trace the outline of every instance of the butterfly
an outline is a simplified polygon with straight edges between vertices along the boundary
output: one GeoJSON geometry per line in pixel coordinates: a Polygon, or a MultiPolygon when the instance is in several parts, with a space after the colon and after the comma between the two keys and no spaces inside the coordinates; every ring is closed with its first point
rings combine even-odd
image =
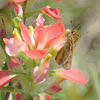
{"type": "Polygon", "coordinates": [[[60,65],[62,65],[65,69],[69,69],[71,67],[72,63],[72,59],[75,48],[80,37],[80,31],[78,29],[74,29],[76,30],[72,31],[70,37],[69,35],[64,45],[58,52],[55,58],[56,62],[60,65]]]}

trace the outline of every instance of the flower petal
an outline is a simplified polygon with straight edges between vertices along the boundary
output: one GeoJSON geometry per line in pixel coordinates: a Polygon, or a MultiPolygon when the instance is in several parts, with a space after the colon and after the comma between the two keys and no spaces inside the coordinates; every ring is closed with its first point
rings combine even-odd
{"type": "Polygon", "coordinates": [[[14,9],[16,14],[22,17],[23,13],[22,7],[18,4],[14,3],[13,6],[14,4],[14,9]]]}
{"type": "Polygon", "coordinates": [[[55,37],[59,36],[59,37],[63,34],[65,33],[65,28],[62,22],[57,22],[59,23],[56,23],[46,28],[48,33],[48,41],[55,37]]]}
{"type": "Polygon", "coordinates": [[[60,12],[57,8],[54,9],[46,7],[46,8],[39,9],[42,11],[48,14],[52,17],[56,19],[61,19],[62,18],[60,12]]]}
{"type": "Polygon", "coordinates": [[[33,71],[34,81],[36,83],[38,83],[44,80],[44,78],[41,73],[38,67],[39,66],[36,66],[33,71]]]}
{"type": "Polygon", "coordinates": [[[9,63],[10,70],[11,69],[16,69],[17,68],[19,64],[18,63],[15,59],[12,59],[9,63]]]}
{"type": "MultiPolygon", "coordinates": [[[[48,41],[47,42],[44,47],[53,46],[55,45],[57,40],[58,40],[61,35],[61,34],[57,36],[48,41]]],[[[59,43],[58,42],[58,44],[59,44],[59,43]]]]}
{"type": "Polygon", "coordinates": [[[4,71],[0,71],[0,89],[2,87],[6,84],[10,82],[10,81],[16,77],[18,76],[14,75],[9,75],[10,73],[10,71],[6,70],[2,70],[4,71]]]}
{"type": "Polygon", "coordinates": [[[31,39],[29,31],[25,25],[21,23],[20,22],[21,34],[24,40],[28,45],[32,46],[33,45],[31,39]]]}
{"type": "Polygon", "coordinates": [[[16,45],[8,43],[7,45],[6,43],[5,49],[8,55],[11,56],[15,56],[16,55],[21,51],[25,50],[26,46],[26,43],[25,42],[21,42],[17,44],[16,45]]]}
{"type": "Polygon", "coordinates": [[[48,36],[46,28],[42,25],[38,26],[35,30],[35,32],[34,37],[36,42],[39,43],[45,43],[47,40],[47,34],[48,36]]]}
{"type": "Polygon", "coordinates": [[[56,93],[62,90],[62,88],[58,85],[60,84],[55,83],[57,84],[53,84],[48,90],[51,92],[56,93]]]}
{"type": "Polygon", "coordinates": [[[37,59],[35,60],[43,58],[48,51],[48,49],[44,49],[40,50],[36,49],[35,50],[29,51],[25,51],[27,55],[33,59],[37,59]]]}
{"type": "Polygon", "coordinates": [[[18,3],[25,2],[27,0],[12,0],[13,2],[18,3]]]}
{"type": "Polygon", "coordinates": [[[71,68],[67,70],[63,68],[58,69],[60,70],[60,73],[58,73],[59,76],[65,79],[67,79],[74,82],[79,83],[87,83],[88,81],[84,75],[76,68],[75,67],[71,67],[71,68]]]}
{"type": "Polygon", "coordinates": [[[47,93],[45,97],[46,99],[44,100],[51,100],[51,96],[48,94],[47,93]]]}
{"type": "Polygon", "coordinates": [[[38,26],[44,23],[45,21],[45,20],[42,16],[43,14],[41,12],[41,15],[40,13],[35,21],[36,25],[38,25],[38,26]]]}

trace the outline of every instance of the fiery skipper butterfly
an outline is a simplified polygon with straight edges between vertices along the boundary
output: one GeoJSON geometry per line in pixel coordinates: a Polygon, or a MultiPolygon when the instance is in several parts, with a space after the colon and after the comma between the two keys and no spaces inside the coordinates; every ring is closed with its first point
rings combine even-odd
{"type": "Polygon", "coordinates": [[[80,34],[79,30],[76,29],[76,30],[72,32],[70,36],[69,35],[64,45],[58,52],[55,58],[56,62],[60,65],[62,65],[65,69],[69,69],[71,67],[72,63],[73,52],[74,52],[76,46],[80,36],[80,34]]]}

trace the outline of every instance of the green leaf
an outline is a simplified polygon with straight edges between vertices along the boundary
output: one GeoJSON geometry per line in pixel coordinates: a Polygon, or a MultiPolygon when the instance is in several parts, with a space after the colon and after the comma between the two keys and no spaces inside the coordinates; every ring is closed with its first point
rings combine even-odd
{"type": "Polygon", "coordinates": [[[32,6],[33,6],[35,0],[27,0],[25,7],[25,12],[31,11],[32,10],[32,6]]]}
{"type": "Polygon", "coordinates": [[[5,63],[5,67],[7,67],[3,69],[8,69],[9,67],[8,68],[9,64],[10,60],[11,60],[10,55],[9,57],[5,51],[5,43],[4,43],[2,38],[0,38],[0,44],[5,54],[6,58],[5,63]]]}
{"type": "Polygon", "coordinates": [[[8,86],[0,88],[0,91],[5,92],[14,92],[15,91],[14,87],[10,86],[8,86]]]}
{"type": "Polygon", "coordinates": [[[58,73],[60,73],[60,71],[58,70],[50,70],[49,75],[50,76],[55,76],[59,77],[58,73]]]}
{"type": "Polygon", "coordinates": [[[44,13],[42,11],[38,10],[32,10],[34,11],[26,12],[24,15],[24,17],[27,18],[37,13],[44,13]]]}
{"type": "Polygon", "coordinates": [[[8,70],[9,68],[9,67],[6,60],[4,62],[4,68],[3,66],[2,70],[8,70]]]}
{"type": "Polygon", "coordinates": [[[0,90],[0,100],[5,100],[6,93],[5,92],[1,92],[0,90]]]}
{"type": "Polygon", "coordinates": [[[13,18],[14,28],[17,28],[20,32],[20,22],[22,22],[22,19],[13,18]]]}
{"type": "Polygon", "coordinates": [[[9,74],[14,75],[15,75],[25,78],[26,80],[33,81],[33,77],[32,77],[26,73],[22,72],[14,71],[9,74]]]}

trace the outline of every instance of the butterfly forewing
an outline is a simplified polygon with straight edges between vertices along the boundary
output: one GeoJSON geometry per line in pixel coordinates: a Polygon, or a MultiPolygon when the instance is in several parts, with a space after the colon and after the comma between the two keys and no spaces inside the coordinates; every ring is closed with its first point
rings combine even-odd
{"type": "Polygon", "coordinates": [[[56,62],[64,67],[64,68],[69,69],[71,67],[73,54],[75,48],[78,40],[80,36],[80,32],[77,30],[75,30],[73,34],[67,38],[67,39],[64,45],[58,52],[55,58],[56,62]]]}

